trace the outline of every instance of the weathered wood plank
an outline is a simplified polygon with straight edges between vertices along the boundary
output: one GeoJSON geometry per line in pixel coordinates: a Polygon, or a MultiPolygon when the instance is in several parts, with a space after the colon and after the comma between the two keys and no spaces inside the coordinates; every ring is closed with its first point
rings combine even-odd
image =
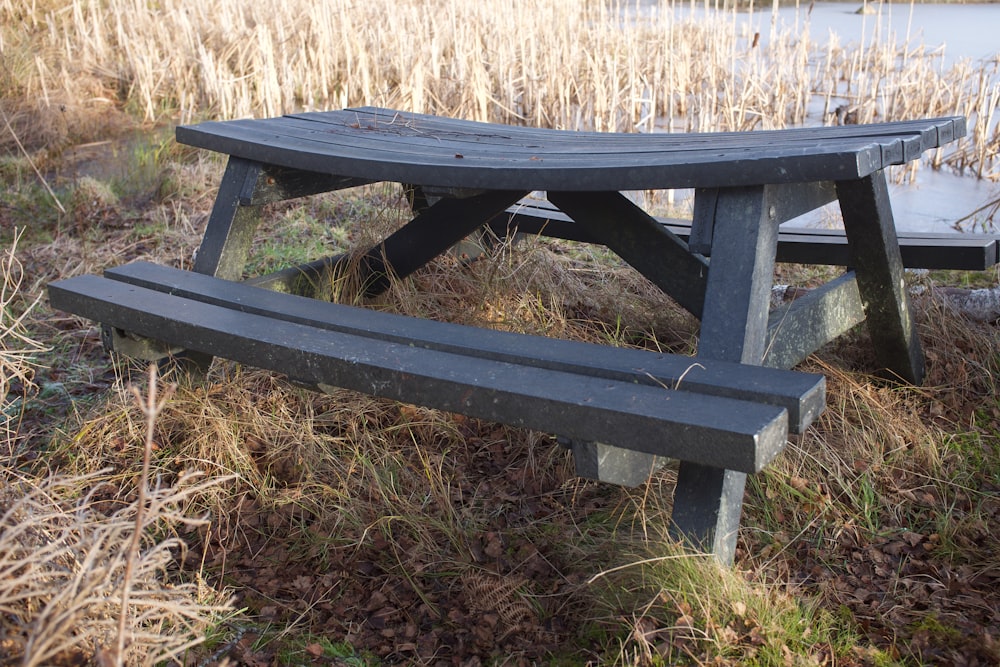
{"type": "Polygon", "coordinates": [[[279,134],[290,139],[299,139],[335,150],[347,147],[380,150],[389,142],[402,153],[417,155],[433,155],[459,150],[466,156],[493,156],[500,152],[507,156],[572,160],[579,159],[627,160],[635,154],[672,154],[680,158],[685,154],[711,151],[720,154],[760,150],[771,152],[785,150],[791,155],[799,155],[803,149],[822,152],[832,147],[879,144],[885,160],[903,160],[903,145],[909,145],[911,154],[922,142],[917,134],[844,135],[838,138],[817,138],[806,132],[795,131],[776,145],[773,138],[760,138],[757,132],[684,134],[584,133],[493,125],[480,125],[477,132],[462,132],[447,128],[453,119],[433,119],[426,128],[419,122],[372,122],[364,124],[338,122],[320,123],[307,114],[255,121],[228,121],[244,125],[245,129],[266,129],[260,136],[279,134]]]}
{"type": "MultiPolygon", "coordinates": [[[[766,144],[776,141],[812,141],[853,137],[884,137],[905,139],[917,137],[923,150],[944,145],[966,134],[966,118],[958,116],[868,124],[793,128],[747,132],[657,133],[657,141],[676,141],[679,145],[694,142],[714,143],[732,141],[766,144]]],[[[427,133],[436,132],[483,136],[484,141],[504,141],[508,139],[535,140],[548,139],[570,143],[593,137],[606,137],[617,133],[589,131],[553,131],[549,129],[526,126],[499,125],[423,114],[402,113],[398,122],[410,123],[413,130],[427,133]],[[498,130],[484,134],[484,125],[498,130]]],[[[316,112],[294,116],[317,122],[341,123],[344,114],[353,114],[356,122],[378,119],[392,121],[399,112],[373,107],[361,107],[339,111],[316,112]]]]}
{"type": "MultiPolygon", "coordinates": [[[[941,234],[899,231],[897,235],[902,263],[905,268],[979,271],[988,269],[996,265],[1000,259],[1000,237],[976,234],[941,234]]],[[[801,228],[782,229],[779,239],[778,262],[850,266],[852,261],[846,236],[841,230],[813,230],[801,228]]]]}
{"type": "Polygon", "coordinates": [[[773,370],[648,351],[613,347],[435,322],[344,305],[323,303],[310,299],[279,294],[240,283],[217,281],[201,275],[144,262],[137,262],[106,271],[108,278],[139,287],[233,309],[317,328],[446,352],[588,375],[612,380],[672,388],[680,387],[701,393],[776,405],[788,410],[792,432],[802,432],[823,409],[825,399],[823,375],[780,372],[773,370]]]}
{"type": "MultiPolygon", "coordinates": [[[[977,271],[989,269],[1000,262],[1000,235],[977,234],[960,232],[949,233],[902,230],[896,233],[903,262],[905,268],[948,269],[977,271]]],[[[492,220],[490,226],[498,236],[517,232],[588,243],[600,243],[580,225],[575,225],[570,217],[544,200],[531,199],[520,202],[492,220]]],[[[843,230],[819,228],[794,227],[786,224],[779,229],[779,240],[776,262],[848,266],[851,262],[846,236],[843,230]]],[[[657,217],[657,222],[684,241],[688,241],[692,226],[692,220],[657,217]]]]}
{"type": "Polygon", "coordinates": [[[213,122],[177,128],[177,141],[270,164],[329,174],[350,174],[358,178],[477,189],[608,190],[741,186],[760,182],[787,183],[860,178],[886,166],[912,159],[944,137],[964,129],[960,119],[951,118],[876,125],[794,129],[777,132],[678,134],[580,133],[469,122],[387,110],[365,109],[315,113],[260,120],[213,122]]]}
{"type": "Polygon", "coordinates": [[[785,446],[788,412],[779,407],[719,397],[453,353],[308,326],[167,294],[96,276],[80,276],[49,285],[52,307],[181,347],[279,372],[298,380],[353,389],[374,395],[579,439],[596,439],[609,444],[661,456],[695,461],[705,465],[749,472],[760,471],[785,446]]]}
{"type": "Polygon", "coordinates": [[[597,156],[536,151],[531,155],[496,150],[473,152],[462,144],[435,142],[420,145],[421,150],[409,150],[406,142],[353,137],[349,143],[325,145],[311,137],[297,137],[278,132],[249,131],[235,120],[219,124],[208,138],[194,139],[193,134],[211,129],[177,130],[178,140],[256,161],[329,174],[355,174],[362,179],[478,189],[534,189],[588,191],[601,189],[624,190],[706,186],[721,187],[754,183],[762,177],[777,182],[800,182],[858,177],[871,173],[881,165],[881,148],[875,143],[859,140],[828,146],[780,146],[735,148],[724,153],[709,147],[700,150],[649,152],[634,150],[614,151],[597,156]]]}

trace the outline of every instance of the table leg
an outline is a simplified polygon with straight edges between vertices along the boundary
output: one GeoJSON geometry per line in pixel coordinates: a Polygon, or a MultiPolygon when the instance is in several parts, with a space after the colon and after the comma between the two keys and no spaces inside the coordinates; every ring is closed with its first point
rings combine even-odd
{"type": "MultiPolygon", "coordinates": [[[[194,271],[230,280],[238,280],[242,278],[255,231],[261,221],[260,205],[247,206],[242,203],[251,198],[263,169],[261,164],[235,157],[230,157],[200,246],[195,258],[194,271]]],[[[162,372],[176,370],[194,377],[202,377],[207,373],[212,361],[212,356],[188,350],[163,358],[160,362],[162,372]]]]}
{"type": "MultiPolygon", "coordinates": [[[[262,220],[261,205],[268,203],[360,185],[369,181],[266,165],[236,157],[229,158],[206,229],[194,263],[193,271],[230,280],[242,280],[256,231],[262,220]]],[[[193,373],[203,373],[211,363],[211,356],[187,351],[171,358],[175,364],[193,373]]]]}
{"type": "MultiPolygon", "coordinates": [[[[708,265],[704,258],[691,254],[686,244],[619,192],[547,192],[548,200],[569,216],[592,237],[612,250],[695,316],[700,316],[704,299],[708,265]]],[[[610,446],[597,442],[573,441],[571,445],[577,474],[587,478],[628,486],[636,486],[648,480],[651,473],[660,468],[667,460],[650,454],[610,446]]]]}
{"type": "Polygon", "coordinates": [[[905,288],[902,264],[884,170],[863,179],[836,182],[846,234],[870,335],[880,365],[901,380],[911,384],[921,384],[924,374],[924,361],[913,315],[905,288]]]}
{"type": "MultiPolygon", "coordinates": [[[[765,352],[769,306],[780,219],[772,202],[773,189],[766,187],[750,187],[718,190],[713,227],[711,255],[699,343],[698,356],[750,364],[761,364],[765,352]]],[[[722,563],[731,564],[734,558],[746,478],[745,473],[680,462],[672,519],[675,534],[715,554],[722,563]]]]}
{"type": "Polygon", "coordinates": [[[230,157],[200,246],[195,259],[194,268],[196,272],[231,280],[242,279],[255,230],[262,220],[260,206],[242,203],[252,196],[263,167],[258,163],[234,157],[230,157]]]}

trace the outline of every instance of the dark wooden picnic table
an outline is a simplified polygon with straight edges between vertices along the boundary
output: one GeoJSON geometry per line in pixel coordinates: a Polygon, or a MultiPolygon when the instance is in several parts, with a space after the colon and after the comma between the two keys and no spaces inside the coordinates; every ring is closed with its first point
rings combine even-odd
{"type": "MultiPolygon", "coordinates": [[[[965,120],[957,117],[881,124],[733,133],[681,134],[639,134],[576,132],[495,125],[375,108],[359,108],[258,120],[211,122],[177,128],[177,141],[231,156],[194,267],[195,272],[230,280],[242,280],[263,204],[378,181],[401,183],[414,192],[414,219],[367,251],[355,266],[366,294],[376,294],[394,279],[404,278],[476,230],[515,216],[519,200],[538,192],[590,240],[606,245],[701,321],[697,360],[788,369],[846,330],[865,320],[880,369],[901,382],[920,383],[925,371],[904,280],[903,267],[887,186],[886,169],[912,160],[965,134],[965,120]],[[781,223],[833,201],[840,201],[850,271],[774,313],[770,297],[781,223]],[[685,239],[640,208],[624,191],[694,188],[694,216],[685,239]]],[[[679,533],[700,541],[724,561],[732,561],[747,473],[708,463],[681,460],[672,519],[679,533]]],[[[574,445],[574,455],[598,477],[620,451],[592,441],[574,445]]],[[[322,258],[313,263],[256,280],[256,284],[286,289],[297,277],[327,270],[338,258],[322,258]]],[[[638,465],[650,467],[655,455],[644,454],[638,465]]]]}

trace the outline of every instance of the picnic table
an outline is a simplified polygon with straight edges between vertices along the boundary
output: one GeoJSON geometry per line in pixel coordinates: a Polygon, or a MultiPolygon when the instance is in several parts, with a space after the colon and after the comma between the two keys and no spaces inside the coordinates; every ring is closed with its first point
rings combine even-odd
{"type": "MultiPolygon", "coordinates": [[[[898,381],[920,384],[925,369],[903,276],[904,267],[885,172],[964,135],[965,119],[956,117],[878,124],[739,133],[645,134],[583,132],[504,126],[369,107],[262,119],[210,122],[176,128],[177,141],[230,156],[192,272],[136,263],[109,270],[104,277],[80,276],[50,285],[52,305],[104,323],[109,347],[144,358],[181,353],[223,356],[324,386],[337,386],[551,432],[570,441],[579,474],[616,483],[640,484],[665,457],[680,460],[672,520],[677,533],[730,563],[733,559],[747,473],[758,472],[783,449],[789,432],[802,432],[824,408],[823,376],[788,370],[818,348],[865,320],[879,368],[898,381]],[[351,270],[364,295],[376,295],[478,230],[490,226],[503,233],[527,230],[604,244],[701,321],[697,358],[482,330],[320,302],[302,295],[323,272],[351,270]],[[244,276],[263,204],[381,181],[401,183],[412,193],[413,220],[354,258],[329,257],[264,276],[244,276]],[[773,312],[770,296],[776,262],[782,253],[817,263],[844,263],[850,271],[773,312]],[[622,193],[627,191],[694,188],[694,216],[686,223],[655,218],[622,193]],[[781,224],[837,200],[845,225],[837,243],[787,234],[781,224]]],[[[955,268],[987,267],[998,261],[995,238],[919,240],[935,262],[955,248],[955,268]]]]}

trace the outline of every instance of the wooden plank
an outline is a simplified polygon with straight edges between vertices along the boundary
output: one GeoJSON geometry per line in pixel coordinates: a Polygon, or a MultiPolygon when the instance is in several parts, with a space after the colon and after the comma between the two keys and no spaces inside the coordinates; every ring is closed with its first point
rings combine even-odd
{"type": "MultiPolygon", "coordinates": [[[[814,141],[854,137],[898,139],[902,138],[917,137],[923,150],[943,145],[966,134],[966,118],[959,116],[855,125],[786,128],[777,130],[758,130],[750,132],[659,133],[640,135],[646,137],[655,136],[658,142],[675,141],[678,145],[699,142],[717,145],[730,141],[765,144],[777,141],[814,141]]],[[[373,107],[360,107],[345,110],[297,114],[293,117],[323,123],[341,123],[345,114],[350,114],[353,122],[375,122],[379,120],[408,124],[415,132],[477,135],[502,142],[506,139],[564,141],[574,143],[591,138],[603,138],[630,134],[589,131],[568,131],[517,125],[504,125],[422,114],[406,113],[373,107]]]]}
{"type": "Polygon", "coordinates": [[[776,405],[788,411],[793,432],[802,432],[822,410],[825,403],[825,382],[822,375],[783,372],[722,362],[697,361],[689,357],[476,328],[413,318],[344,305],[324,303],[311,299],[273,293],[241,283],[216,280],[197,274],[143,262],[137,262],[106,271],[108,278],[140,287],[224,307],[317,328],[446,352],[539,367],[652,386],[683,387],[701,393],[776,405]]]}
{"type": "MultiPolygon", "coordinates": [[[[867,175],[882,165],[879,144],[859,139],[830,146],[787,146],[745,147],[722,152],[709,146],[698,150],[646,152],[616,150],[599,156],[560,152],[517,154],[495,149],[473,153],[461,144],[438,142],[417,145],[401,141],[399,137],[353,137],[340,144],[276,132],[265,133],[249,130],[234,121],[219,123],[210,134],[204,126],[177,130],[178,140],[260,162],[330,174],[353,174],[362,179],[477,189],[532,189],[585,191],[604,189],[622,190],[740,185],[766,180],[777,182],[801,182],[867,175]]],[[[649,135],[626,135],[637,138],[649,135]]]]}
{"type": "Polygon", "coordinates": [[[536,158],[580,155],[612,157],[624,153],[679,153],[708,150],[724,153],[731,150],[789,148],[791,156],[797,155],[802,147],[822,153],[832,146],[852,146],[860,140],[865,145],[873,141],[893,151],[901,141],[925,149],[935,144],[928,137],[938,135],[938,124],[955,125],[956,119],[827,128],[797,128],[788,130],[732,133],[654,134],[575,132],[479,123],[375,109],[362,117],[352,110],[294,115],[270,119],[217,122],[179,128],[178,140],[209,139],[235,131],[242,132],[247,142],[263,144],[276,133],[292,138],[299,137],[321,146],[328,145],[334,152],[348,147],[373,148],[389,142],[404,152],[413,150],[420,154],[449,154],[457,148],[474,154],[478,146],[492,154],[499,148],[506,153],[521,152],[536,158]]]}
{"type": "MultiPolygon", "coordinates": [[[[902,263],[905,268],[981,271],[995,266],[1000,258],[997,238],[983,235],[969,235],[960,233],[930,237],[922,233],[897,232],[902,263]]],[[[799,229],[782,230],[779,239],[778,262],[850,266],[852,262],[847,239],[843,233],[829,233],[825,230],[815,230],[799,229]]]]}
{"type": "MultiPolygon", "coordinates": [[[[989,269],[1000,262],[1000,235],[906,231],[897,231],[904,268],[969,270],[973,271],[989,269]]],[[[528,200],[511,207],[491,222],[491,228],[501,237],[510,231],[588,243],[600,243],[597,239],[580,226],[574,224],[571,218],[548,203],[540,200],[528,200]]],[[[778,262],[848,266],[851,262],[844,230],[797,227],[784,225],[779,229],[778,262]]],[[[692,220],[657,217],[657,221],[682,240],[688,241],[692,225],[692,220]]]]}
{"type": "Polygon", "coordinates": [[[506,156],[563,159],[628,159],[633,155],[670,153],[682,158],[683,154],[710,151],[721,154],[731,152],[787,150],[791,155],[799,155],[801,149],[823,151],[844,146],[880,144],[884,155],[892,154],[902,160],[902,143],[921,145],[917,134],[816,138],[809,132],[793,131],[777,144],[771,137],[765,140],[755,132],[715,134],[621,133],[586,133],[494,125],[482,125],[477,132],[460,132],[446,127],[452,119],[437,119],[438,129],[399,122],[359,124],[340,121],[318,122],[307,114],[255,121],[228,121],[248,128],[267,129],[261,136],[277,134],[332,147],[345,146],[378,150],[389,142],[403,152],[421,155],[459,151],[468,156],[491,156],[501,152],[506,156]]]}
{"type": "Polygon", "coordinates": [[[880,144],[887,159],[892,161],[912,159],[924,150],[941,145],[938,138],[956,134],[956,126],[964,127],[964,119],[959,117],[877,124],[727,133],[653,133],[649,134],[569,131],[482,123],[439,117],[374,109],[359,113],[353,110],[301,114],[266,120],[287,129],[296,128],[310,132],[313,137],[339,134],[342,127],[373,132],[387,132],[402,141],[425,141],[434,145],[465,141],[467,150],[474,150],[478,144],[487,149],[525,150],[532,154],[552,151],[576,153],[620,153],[626,151],[650,152],[711,149],[722,151],[730,149],[770,147],[777,143],[783,146],[849,143],[859,139],[880,144]]]}
{"type": "Polygon", "coordinates": [[[347,388],[374,395],[584,440],[590,439],[646,453],[748,472],[759,471],[783,449],[787,435],[787,411],[775,406],[689,392],[452,353],[318,328],[218,306],[95,276],[80,276],[49,285],[52,307],[175,345],[285,374],[298,380],[347,388]]]}
{"type": "Polygon", "coordinates": [[[733,133],[675,134],[585,133],[516,127],[370,109],[303,114],[273,119],[217,122],[177,128],[178,141],[262,162],[330,174],[350,174],[360,178],[468,188],[574,190],[614,189],[618,190],[747,185],[766,181],[775,183],[860,178],[888,165],[912,159],[957,128],[959,119],[934,119],[929,121],[829,128],[803,128],[780,131],[733,133]]]}

